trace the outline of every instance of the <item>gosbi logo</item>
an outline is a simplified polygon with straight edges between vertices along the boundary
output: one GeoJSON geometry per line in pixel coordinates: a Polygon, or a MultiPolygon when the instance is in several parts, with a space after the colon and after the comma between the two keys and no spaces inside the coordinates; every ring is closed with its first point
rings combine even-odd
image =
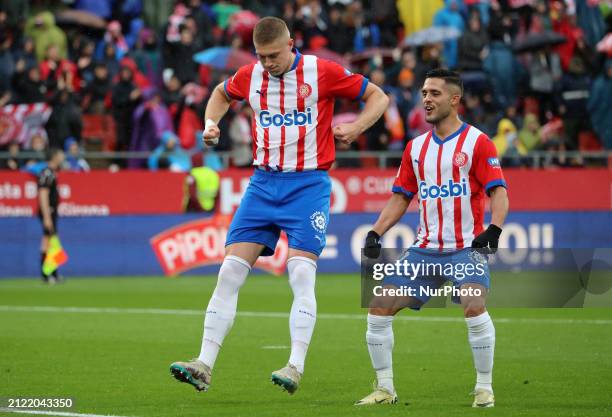
{"type": "Polygon", "coordinates": [[[459,152],[455,154],[453,158],[453,162],[454,166],[461,168],[467,164],[468,158],[467,154],[463,152],[459,152]]]}
{"type": "Polygon", "coordinates": [[[298,96],[302,99],[304,99],[308,97],[312,94],[312,88],[309,84],[305,83],[300,86],[298,90],[298,96]]]}
{"type": "Polygon", "coordinates": [[[434,199],[452,197],[468,196],[467,182],[464,177],[459,184],[450,180],[446,183],[439,186],[435,184],[430,186],[424,181],[419,182],[419,193],[421,200],[434,199]]]}
{"type": "Polygon", "coordinates": [[[283,114],[279,113],[273,114],[266,110],[261,111],[259,115],[259,123],[261,127],[266,128],[273,126],[279,127],[283,126],[287,127],[292,126],[303,126],[307,124],[312,124],[312,117],[311,108],[307,107],[306,112],[298,112],[297,110],[293,110],[293,112],[283,114]]]}

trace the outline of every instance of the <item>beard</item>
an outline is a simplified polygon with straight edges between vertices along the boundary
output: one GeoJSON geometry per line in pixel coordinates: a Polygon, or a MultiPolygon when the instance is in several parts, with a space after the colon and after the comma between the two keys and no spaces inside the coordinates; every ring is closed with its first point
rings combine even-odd
{"type": "Polygon", "coordinates": [[[436,115],[426,116],[426,121],[431,124],[436,124],[440,122],[449,116],[451,113],[450,108],[445,111],[443,109],[439,109],[436,115]]]}

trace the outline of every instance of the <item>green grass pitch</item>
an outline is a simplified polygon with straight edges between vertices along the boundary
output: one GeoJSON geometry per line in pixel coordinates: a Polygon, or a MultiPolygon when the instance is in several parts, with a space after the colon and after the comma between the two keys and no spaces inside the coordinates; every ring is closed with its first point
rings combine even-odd
{"type": "MultiPolygon", "coordinates": [[[[371,391],[373,375],[365,343],[365,311],[359,307],[360,277],[347,275],[319,275],[317,287],[319,317],[306,363],[306,372],[298,392],[291,397],[270,383],[270,372],[285,365],[289,354],[288,313],[291,302],[290,290],[285,278],[260,275],[249,278],[239,297],[239,314],[219,356],[209,393],[197,393],[192,387],[173,380],[168,369],[170,362],[197,357],[201,341],[203,312],[215,284],[213,277],[69,279],[65,284],[47,288],[35,280],[0,280],[0,397],[74,397],[75,407],[67,412],[106,415],[150,417],[227,416],[445,416],[559,416],[612,417],[612,309],[491,309],[497,332],[494,384],[497,406],[493,409],[471,409],[471,392],[475,375],[460,308],[431,308],[418,313],[404,310],[394,324],[395,338],[394,365],[399,405],[357,408],[351,404],[371,391]]],[[[25,415],[0,412],[8,416],[25,415]]]]}

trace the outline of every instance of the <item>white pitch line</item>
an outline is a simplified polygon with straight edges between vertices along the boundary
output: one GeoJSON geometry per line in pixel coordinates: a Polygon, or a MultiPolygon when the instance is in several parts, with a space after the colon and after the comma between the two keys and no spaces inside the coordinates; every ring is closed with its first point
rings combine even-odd
{"type": "Polygon", "coordinates": [[[21,414],[34,415],[59,416],[60,417],[126,417],[128,416],[105,415],[92,414],[88,414],[68,412],[51,411],[33,410],[23,410],[8,408],[0,408],[0,412],[4,412],[21,414]]]}
{"type": "MultiPolygon", "coordinates": [[[[75,313],[80,314],[84,313],[101,314],[130,314],[163,315],[204,316],[203,310],[181,309],[130,308],[98,307],[68,307],[46,306],[22,306],[0,305],[0,312],[30,312],[53,313],[75,313]]],[[[612,325],[612,320],[606,319],[574,319],[552,318],[501,318],[493,317],[494,323],[525,324],[575,324],[612,325]]],[[[394,320],[405,321],[442,322],[464,322],[463,317],[400,315],[394,320]]],[[[330,320],[358,320],[365,321],[366,313],[362,314],[322,313],[317,314],[317,319],[330,320]]],[[[236,313],[240,317],[274,318],[287,319],[290,314],[281,312],[262,312],[240,311],[236,313]]]]}

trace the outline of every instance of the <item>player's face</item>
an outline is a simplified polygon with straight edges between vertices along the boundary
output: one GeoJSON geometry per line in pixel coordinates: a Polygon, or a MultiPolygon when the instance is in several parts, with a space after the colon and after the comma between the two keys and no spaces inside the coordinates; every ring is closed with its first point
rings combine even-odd
{"type": "Polygon", "coordinates": [[[426,114],[426,122],[433,124],[438,123],[451,115],[452,111],[458,104],[461,96],[456,93],[455,89],[446,84],[445,80],[438,78],[427,78],[422,89],[422,98],[423,104],[426,114]]]}
{"type": "Polygon", "coordinates": [[[269,44],[261,45],[255,44],[256,53],[260,62],[264,69],[274,76],[278,77],[289,70],[292,64],[292,56],[293,40],[287,36],[269,44]]]}

